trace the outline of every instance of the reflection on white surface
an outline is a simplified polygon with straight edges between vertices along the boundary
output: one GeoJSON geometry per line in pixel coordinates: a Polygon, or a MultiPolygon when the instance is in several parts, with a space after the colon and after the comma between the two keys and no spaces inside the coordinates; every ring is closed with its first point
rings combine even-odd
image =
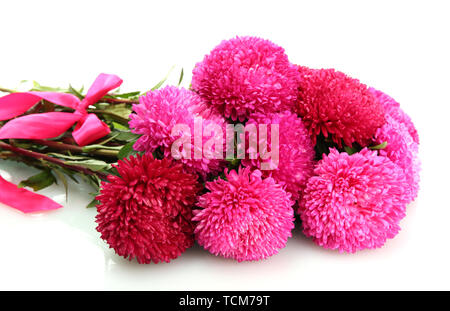
{"type": "Polygon", "coordinates": [[[4,170],[3,171],[0,167],[0,176],[6,180],[10,182],[12,181],[12,177],[10,173],[4,170]]]}
{"type": "MultiPolygon", "coordinates": [[[[411,265],[425,264],[424,252],[433,250],[437,244],[421,233],[421,216],[429,220],[430,216],[420,208],[420,200],[408,207],[407,217],[401,222],[402,231],[395,239],[389,240],[383,248],[376,250],[367,250],[352,254],[342,254],[319,247],[302,235],[298,224],[286,247],[277,255],[260,262],[237,262],[212,255],[196,245],[170,263],[140,265],[135,261],[130,262],[118,256],[99,238],[100,234],[95,229],[95,209],[84,208],[92,199],[89,193],[93,190],[85,184],[69,183],[69,197],[66,203],[63,186],[53,186],[40,192],[63,203],[64,208],[44,213],[24,214],[11,208],[0,206],[0,289],[102,289],[121,290],[125,289],[144,290],[216,290],[275,289],[279,290],[306,289],[361,289],[416,288],[421,286],[411,280],[411,265]]],[[[31,175],[30,170],[17,163],[0,161],[2,171],[14,172],[12,181],[16,182],[31,175]]],[[[414,275],[424,281],[433,275],[424,270],[415,270],[414,275]]],[[[445,257],[434,258],[435,263],[449,259],[445,257]]]]}

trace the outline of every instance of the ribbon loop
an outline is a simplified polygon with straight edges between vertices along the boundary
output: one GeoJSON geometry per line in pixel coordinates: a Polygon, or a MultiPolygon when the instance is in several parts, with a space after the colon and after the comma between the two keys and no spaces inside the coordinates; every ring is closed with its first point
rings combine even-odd
{"type": "Polygon", "coordinates": [[[95,141],[109,134],[110,130],[109,126],[100,120],[95,114],[89,114],[84,117],[83,121],[78,123],[74,130],[72,134],[77,144],[81,146],[84,146],[88,144],[93,141],[95,141]]]}
{"type": "Polygon", "coordinates": [[[96,79],[89,89],[86,96],[83,100],[80,108],[84,110],[90,105],[94,104],[103,97],[110,91],[118,87],[122,84],[123,80],[115,75],[103,74],[102,72],[96,79]]]}

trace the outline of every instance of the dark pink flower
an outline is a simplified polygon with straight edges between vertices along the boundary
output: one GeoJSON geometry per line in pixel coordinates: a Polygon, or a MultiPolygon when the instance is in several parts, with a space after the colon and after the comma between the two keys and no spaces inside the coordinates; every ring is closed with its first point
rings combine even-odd
{"type": "Polygon", "coordinates": [[[108,182],[102,182],[100,195],[96,198],[101,202],[97,207],[98,213],[96,217],[97,229],[101,234],[101,236],[117,254],[131,260],[136,257],[139,263],[156,263],[163,261],[167,262],[178,257],[185,250],[193,245],[194,240],[192,219],[192,207],[196,199],[196,195],[200,188],[195,175],[185,173],[182,168],[182,164],[176,164],[169,159],[157,160],[150,155],[138,156],[120,161],[116,167],[120,176],[109,175],[108,182]]]}
{"type": "Polygon", "coordinates": [[[322,134],[326,137],[330,136],[335,143],[342,147],[342,142],[349,147],[355,142],[364,147],[370,142],[377,129],[385,123],[383,107],[365,85],[341,72],[330,69],[312,69],[305,67],[299,67],[301,78],[299,86],[299,96],[295,110],[302,119],[315,143],[317,135],[322,134]]]}
{"type": "Polygon", "coordinates": [[[212,50],[210,54],[205,56],[202,62],[197,63],[193,71],[192,87],[204,100],[207,106],[212,108],[225,117],[243,121],[253,112],[277,112],[291,109],[297,97],[297,89],[299,77],[296,67],[290,63],[284,49],[267,40],[255,37],[237,37],[230,40],[223,41],[212,50]]]}

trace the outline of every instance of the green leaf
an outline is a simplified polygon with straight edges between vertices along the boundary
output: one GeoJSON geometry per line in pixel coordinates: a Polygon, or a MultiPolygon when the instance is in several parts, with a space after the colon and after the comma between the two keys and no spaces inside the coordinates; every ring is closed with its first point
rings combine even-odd
{"type": "Polygon", "coordinates": [[[90,157],[82,156],[67,155],[58,153],[48,153],[48,155],[59,158],[76,161],[79,160],[84,160],[91,159],[90,157]]]}
{"type": "Polygon", "coordinates": [[[141,94],[140,93],[139,91],[134,91],[136,92],[131,92],[120,94],[109,94],[109,96],[116,98],[122,98],[127,99],[135,97],[136,97],[141,94]]]}
{"type": "Polygon", "coordinates": [[[33,145],[32,143],[21,140],[13,140],[12,143],[14,146],[24,149],[30,149],[33,145]]]}
{"type": "Polygon", "coordinates": [[[49,169],[46,169],[40,173],[33,176],[32,176],[26,180],[20,182],[18,186],[20,188],[26,187],[30,187],[35,191],[37,191],[45,188],[51,185],[57,181],[49,169]]]}
{"type": "Polygon", "coordinates": [[[60,170],[65,173],[66,177],[67,176],[73,181],[77,184],[79,184],[79,182],[76,178],[76,173],[68,169],[67,169],[60,167],[60,170]]]}
{"type": "Polygon", "coordinates": [[[82,149],[83,152],[89,152],[95,150],[101,149],[108,150],[119,150],[123,147],[121,146],[106,146],[99,144],[94,144],[92,145],[84,146],[82,149]]]}
{"type": "Polygon", "coordinates": [[[159,89],[165,82],[168,78],[170,74],[174,68],[176,66],[172,66],[172,67],[164,78],[153,87],[152,86],[151,91],[153,91],[159,89]]]}
{"type": "Polygon", "coordinates": [[[131,142],[131,141],[135,142],[141,135],[129,132],[130,131],[115,131],[112,133],[119,134],[114,138],[117,140],[123,142],[131,142]]]}
{"type": "Polygon", "coordinates": [[[120,118],[128,120],[130,115],[132,112],[132,110],[125,104],[116,104],[112,105],[108,105],[110,106],[104,108],[104,111],[106,111],[109,113],[119,116],[120,118]]]}
{"type": "Polygon", "coordinates": [[[114,129],[116,129],[125,131],[129,130],[129,127],[128,127],[117,122],[112,121],[114,122],[112,122],[114,129]]]}
{"type": "Polygon", "coordinates": [[[99,192],[100,187],[101,183],[101,180],[95,175],[88,175],[80,174],[79,176],[87,183],[91,185],[95,190],[97,192],[99,192]]]}
{"type": "Polygon", "coordinates": [[[182,68],[181,71],[179,80],[178,85],[179,87],[182,82],[184,75],[184,68],[182,68]]]}
{"type": "Polygon", "coordinates": [[[133,140],[122,147],[118,154],[118,158],[121,159],[127,158],[129,156],[137,153],[133,148],[133,146],[135,142],[133,140]]]}
{"type": "Polygon", "coordinates": [[[84,96],[80,93],[82,92],[78,91],[75,89],[70,85],[69,86],[68,92],[76,96],[80,99],[82,99],[80,100],[84,99],[84,96]]]}
{"type": "Polygon", "coordinates": [[[99,204],[101,203],[97,200],[95,199],[94,199],[85,207],[87,208],[91,208],[95,207],[99,204]]]}
{"type": "Polygon", "coordinates": [[[385,148],[386,148],[387,144],[388,144],[387,141],[384,142],[375,146],[368,147],[370,148],[368,149],[375,150],[381,150],[385,148]]]}
{"type": "Polygon", "coordinates": [[[52,87],[44,86],[40,85],[37,81],[32,81],[33,83],[33,89],[32,87],[31,91],[38,91],[55,92],[68,92],[68,89],[57,87],[52,87]]]}
{"type": "Polygon", "coordinates": [[[109,137],[103,141],[98,143],[98,145],[104,145],[112,140],[113,140],[119,135],[115,133],[113,133],[109,135],[109,137]]]}
{"type": "Polygon", "coordinates": [[[230,169],[238,168],[240,166],[241,160],[239,159],[226,159],[227,162],[229,162],[228,167],[230,169]]]}
{"type": "Polygon", "coordinates": [[[94,159],[88,159],[90,160],[74,161],[65,161],[64,163],[68,165],[72,165],[81,166],[89,169],[96,172],[102,170],[111,168],[111,165],[103,161],[94,159]]]}
{"type": "Polygon", "coordinates": [[[357,152],[358,151],[354,148],[348,146],[344,146],[344,148],[345,152],[349,154],[350,155],[351,155],[357,152]]]}
{"type": "Polygon", "coordinates": [[[91,183],[95,189],[96,189],[98,193],[99,192],[101,185],[101,179],[96,175],[90,175],[92,176],[88,176],[88,178],[91,182],[91,183]]]}
{"type": "Polygon", "coordinates": [[[67,179],[64,174],[64,172],[59,170],[60,169],[54,169],[53,171],[62,182],[64,186],[66,197],[66,202],[68,199],[68,183],[67,179]]]}
{"type": "Polygon", "coordinates": [[[64,133],[60,134],[60,135],[53,138],[46,139],[49,140],[54,141],[58,141],[65,136],[66,133],[64,133]]]}
{"type": "Polygon", "coordinates": [[[33,81],[27,80],[21,80],[19,83],[19,84],[15,90],[15,91],[22,92],[27,92],[32,90],[34,83],[33,85],[33,81]]]}

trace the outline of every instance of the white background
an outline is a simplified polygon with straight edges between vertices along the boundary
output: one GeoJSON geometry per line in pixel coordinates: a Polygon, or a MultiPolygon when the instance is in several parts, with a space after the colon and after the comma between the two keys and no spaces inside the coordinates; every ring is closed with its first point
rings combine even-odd
{"type": "MultiPolygon", "coordinates": [[[[116,256],[99,237],[94,224],[95,209],[86,210],[84,206],[91,200],[89,187],[71,185],[67,202],[62,186],[55,186],[40,192],[64,204],[66,208],[42,214],[25,215],[5,206],[0,206],[0,289],[42,289],[233,290],[260,289],[268,290],[363,289],[450,289],[450,261],[449,150],[448,127],[450,72],[449,7],[446,1],[291,1],[91,1],[3,1],[0,10],[0,86],[14,88],[23,79],[36,80],[45,85],[60,86],[89,86],[99,72],[114,73],[124,79],[122,90],[147,90],[157,83],[175,65],[169,82],[176,83],[181,67],[186,71],[184,86],[188,86],[194,64],[222,40],[238,35],[251,35],[264,37],[284,47],[292,62],[312,67],[334,67],[392,95],[413,119],[421,137],[420,157],[422,161],[421,188],[418,199],[409,207],[399,235],[380,249],[364,251],[354,254],[341,254],[318,247],[296,229],[284,250],[267,260],[254,263],[239,263],[214,256],[196,246],[169,264],[139,265],[116,256]]],[[[0,162],[0,174],[15,183],[32,174],[32,170],[20,165],[0,162]]]]}

